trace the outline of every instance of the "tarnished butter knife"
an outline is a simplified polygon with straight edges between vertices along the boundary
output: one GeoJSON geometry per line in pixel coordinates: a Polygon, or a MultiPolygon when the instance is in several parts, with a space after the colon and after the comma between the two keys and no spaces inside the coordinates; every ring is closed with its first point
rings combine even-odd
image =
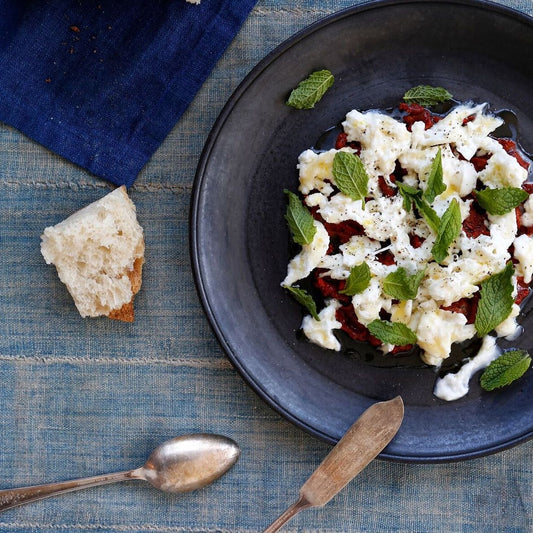
{"type": "Polygon", "coordinates": [[[319,507],[324,505],[328,502],[349,482],[360,472],[383,450],[396,434],[402,422],[404,414],[404,408],[402,398],[398,396],[391,400],[374,404],[365,411],[348,430],[300,489],[299,499],[272,523],[263,533],[274,533],[300,511],[310,507],[319,507]]]}

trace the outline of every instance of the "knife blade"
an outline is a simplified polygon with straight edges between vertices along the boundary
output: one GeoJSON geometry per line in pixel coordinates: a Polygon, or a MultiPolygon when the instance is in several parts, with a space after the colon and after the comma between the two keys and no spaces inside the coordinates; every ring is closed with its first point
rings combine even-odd
{"type": "Polygon", "coordinates": [[[296,514],[302,510],[311,507],[320,507],[326,504],[339,492],[379,454],[391,441],[399,429],[403,420],[404,412],[402,397],[398,396],[391,400],[376,403],[371,406],[357,419],[313,473],[301,487],[298,500],[276,519],[263,533],[275,533],[296,514]]]}

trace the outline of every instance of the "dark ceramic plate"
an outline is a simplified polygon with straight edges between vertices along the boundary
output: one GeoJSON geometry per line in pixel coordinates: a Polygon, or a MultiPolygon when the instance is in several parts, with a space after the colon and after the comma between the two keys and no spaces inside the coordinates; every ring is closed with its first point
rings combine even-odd
{"type": "MultiPolygon", "coordinates": [[[[230,99],[212,130],[198,167],[191,211],[191,253],[199,294],[216,335],[234,365],[258,395],[294,424],[333,444],[369,404],[401,394],[406,406],[405,420],[396,438],[380,456],[400,461],[429,462],[458,460],[495,452],[533,437],[533,370],[505,390],[483,393],[474,378],[469,395],[450,404],[432,396],[436,372],[430,368],[402,363],[388,367],[368,349],[357,348],[349,353],[329,352],[297,338],[303,310],[280,287],[292,252],[284,216],[286,203],[283,188],[297,189],[296,161],[299,153],[317,143],[322,133],[338,124],[349,109],[388,108],[398,103],[405,90],[420,83],[445,87],[459,100],[489,101],[495,110],[513,109],[518,119],[519,136],[523,149],[533,152],[533,54],[533,19],[487,2],[453,1],[396,1],[374,2],[339,12],[302,31],[276,49],[252,70],[230,99]],[[297,111],[283,104],[290,90],[309,73],[323,67],[333,71],[336,83],[312,111],[297,111]]],[[[525,313],[522,319],[526,332],[514,345],[531,350],[533,317],[525,313]]]]}

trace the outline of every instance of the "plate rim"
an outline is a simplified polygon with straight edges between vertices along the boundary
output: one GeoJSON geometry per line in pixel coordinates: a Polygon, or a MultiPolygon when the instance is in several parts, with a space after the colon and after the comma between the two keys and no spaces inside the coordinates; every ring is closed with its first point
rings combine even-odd
{"type": "MultiPolygon", "coordinates": [[[[254,379],[233,352],[211,306],[202,274],[201,262],[199,258],[198,239],[199,235],[197,223],[201,214],[200,204],[205,183],[205,172],[212,151],[234,107],[247,90],[268,67],[300,41],[319,30],[344,18],[353,16],[366,11],[386,8],[390,6],[416,4],[443,4],[467,6],[491,11],[514,18],[521,22],[530,25],[533,31],[533,17],[512,7],[498,4],[490,0],[369,0],[360,4],[342,9],[320,18],[296,32],[280,43],[255,64],[233,91],[219,113],[207,137],[199,159],[193,183],[189,213],[189,252],[194,280],[199,299],[209,324],[225,355],[247,385],[269,406],[285,419],[314,437],[333,445],[337,441],[304,421],[290,412],[271,396],[261,383],[254,379]]],[[[409,455],[392,453],[385,450],[377,456],[381,459],[402,463],[413,463],[417,464],[457,462],[487,456],[508,449],[532,439],[533,434],[533,430],[510,440],[472,451],[438,455],[409,455]]]]}

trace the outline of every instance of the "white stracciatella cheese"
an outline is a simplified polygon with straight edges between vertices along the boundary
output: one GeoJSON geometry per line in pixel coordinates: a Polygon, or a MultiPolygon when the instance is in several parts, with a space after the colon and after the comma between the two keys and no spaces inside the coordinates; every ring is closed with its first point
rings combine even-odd
{"type": "Polygon", "coordinates": [[[314,224],[317,230],[311,243],[303,246],[301,252],[295,257],[290,262],[287,276],[283,282],[283,285],[290,285],[300,279],[307,277],[319,264],[324,256],[327,252],[329,244],[329,236],[323,225],[315,220],[314,224]]]}
{"type": "Polygon", "coordinates": [[[533,239],[525,234],[520,236],[513,240],[514,250],[514,256],[518,261],[517,269],[520,275],[524,276],[524,282],[529,284],[532,280],[533,272],[533,239]]]}
{"type": "Polygon", "coordinates": [[[467,340],[475,335],[475,329],[473,325],[468,325],[466,317],[463,314],[440,309],[436,309],[431,311],[425,311],[421,312],[417,324],[416,331],[419,345],[424,351],[424,359],[428,364],[439,366],[443,360],[449,356],[451,349],[453,343],[467,340]]]}
{"type": "MultiPolygon", "coordinates": [[[[316,268],[320,275],[336,280],[347,280],[352,268],[365,262],[369,268],[371,277],[367,287],[351,298],[354,314],[363,327],[386,314],[394,322],[405,324],[415,333],[425,362],[438,367],[450,354],[452,344],[474,338],[476,329],[463,313],[446,309],[461,300],[475,296],[482,282],[502,271],[513,258],[515,271],[512,280],[515,295],[518,275],[529,285],[533,277],[533,238],[526,234],[519,234],[514,210],[502,215],[487,214],[485,218],[486,231],[476,237],[470,237],[462,230],[450,246],[447,258],[437,263],[431,255],[437,235],[424,218],[405,208],[403,196],[397,192],[397,185],[388,178],[401,165],[403,183],[424,192],[427,188],[432,165],[439,150],[442,163],[442,179],[446,189],[431,200],[431,208],[441,218],[454,200],[458,205],[462,222],[469,216],[479,183],[484,188],[522,187],[529,172],[490,134],[502,124],[502,119],[487,112],[487,104],[457,106],[433,126],[426,128],[423,122],[415,122],[410,129],[404,123],[380,111],[350,111],[342,125],[349,141],[345,147],[322,152],[304,151],[298,159],[299,188],[306,206],[315,210],[315,237],[290,263],[283,285],[291,285],[307,277],[316,268]],[[355,200],[339,191],[333,172],[333,160],[339,151],[358,153],[368,176],[368,194],[365,201],[355,200]],[[425,270],[416,297],[407,301],[394,300],[383,289],[384,277],[401,267],[409,274],[425,270]],[[353,220],[363,228],[365,234],[355,235],[332,252],[327,229],[319,220],[331,225],[353,220]],[[394,264],[383,264],[377,256],[385,250],[394,257],[394,264]],[[484,156],[486,160],[484,168],[477,170],[471,159],[484,156]],[[380,179],[397,193],[386,195],[380,188],[380,179]],[[351,148],[350,142],[356,142],[359,149],[351,148]],[[415,246],[413,236],[419,241],[415,246]]],[[[333,332],[342,326],[334,315],[341,304],[332,298],[320,313],[318,321],[309,316],[304,319],[302,329],[310,340],[328,349],[340,351],[341,347],[333,332]]],[[[516,331],[519,308],[515,303],[511,313],[495,330],[497,336],[511,337],[516,331]]],[[[533,200],[528,199],[523,206],[523,226],[533,226],[533,200]]],[[[438,387],[452,390],[443,396],[454,397],[466,387],[445,382],[438,387]]],[[[483,353],[492,351],[494,337],[484,342],[483,353]]],[[[381,349],[388,352],[393,346],[384,344],[381,349]]]]}
{"type": "MultiPolygon", "coordinates": [[[[349,139],[359,141],[362,147],[361,158],[370,177],[387,176],[393,173],[398,158],[411,147],[411,135],[404,124],[384,114],[372,112],[363,113],[355,110],[349,112],[343,125],[349,139]]],[[[371,179],[371,189],[373,193],[377,187],[377,182],[371,179]]]]}
{"type": "Polygon", "coordinates": [[[435,395],[440,398],[447,401],[452,401],[463,397],[469,391],[469,382],[472,376],[478,371],[486,367],[495,359],[500,355],[501,351],[496,344],[496,338],[488,334],[483,340],[480,350],[475,357],[471,359],[456,373],[450,373],[438,379],[435,388],[435,395]]]}
{"type": "Polygon", "coordinates": [[[341,323],[336,320],[335,313],[340,305],[334,298],[325,303],[327,303],[326,307],[319,313],[319,320],[316,320],[310,316],[305,317],[302,324],[302,329],[309,340],[327,349],[336,350],[340,350],[340,343],[333,333],[333,330],[341,328],[341,323]]]}

